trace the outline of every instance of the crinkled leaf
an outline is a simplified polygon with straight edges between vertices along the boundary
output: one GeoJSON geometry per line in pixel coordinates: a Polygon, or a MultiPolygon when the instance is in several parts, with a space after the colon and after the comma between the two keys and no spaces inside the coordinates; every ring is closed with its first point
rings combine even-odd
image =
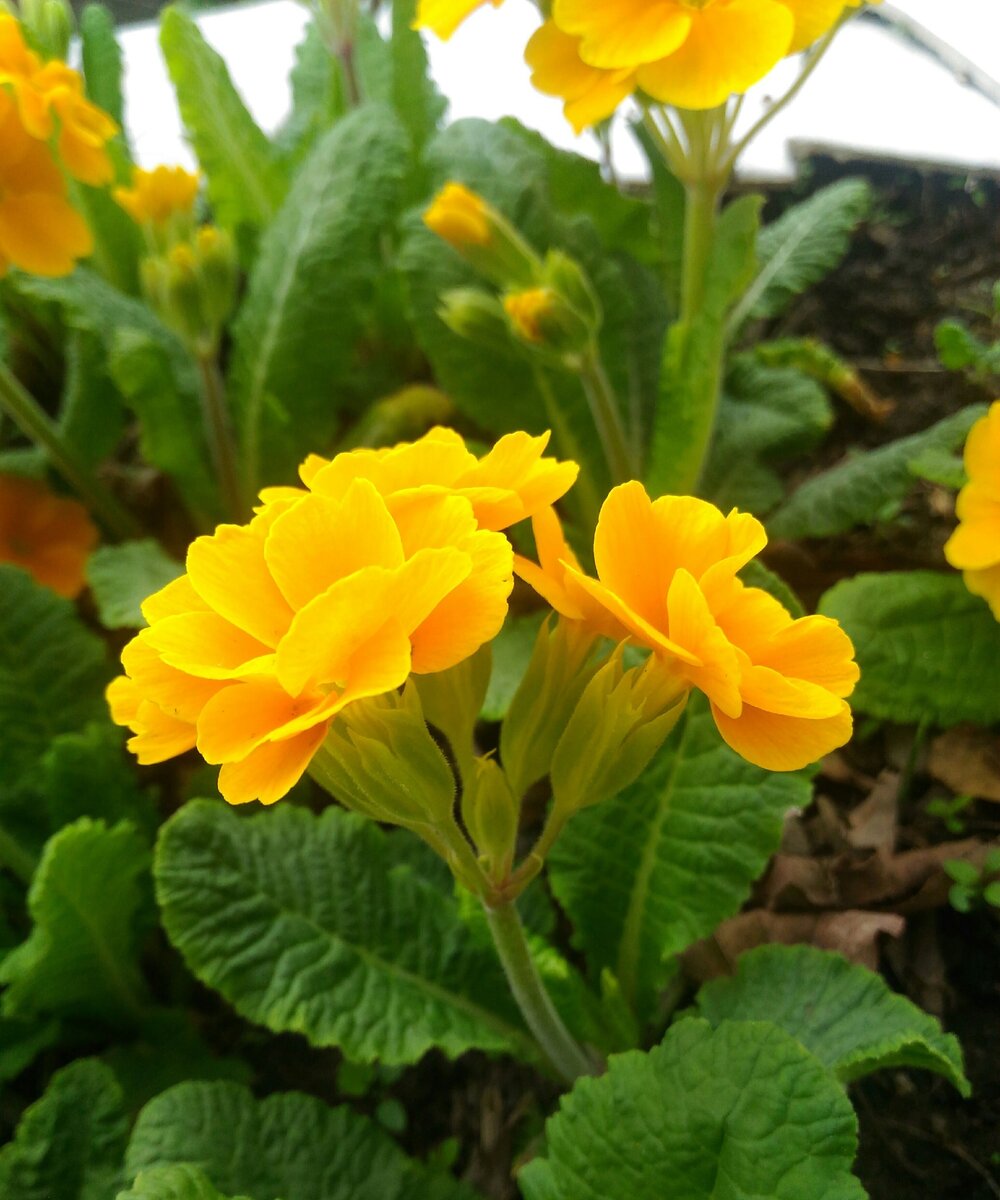
{"type": "Polygon", "coordinates": [[[65,443],[72,446],[79,457],[92,470],[114,451],[124,430],[125,415],[120,396],[108,373],[106,352],[100,340],[93,333],[79,331],[71,335],[67,344],[66,379],[58,421],[59,432],[65,443]]]}
{"type": "Polygon", "coordinates": [[[13,790],[28,781],[52,739],[62,733],[80,729],[90,721],[102,717],[106,711],[102,693],[110,672],[103,643],[81,624],[71,603],[33,581],[28,574],[16,567],[0,564],[0,760],[3,764],[3,785],[13,790]]]}
{"type": "Polygon", "coordinates": [[[902,722],[917,722],[928,719],[947,728],[966,720],[988,725],[1000,719],[1000,689],[997,685],[997,665],[1000,660],[1000,626],[983,600],[967,592],[959,575],[922,571],[881,574],[862,574],[838,584],[823,596],[819,611],[840,621],[854,643],[862,675],[851,704],[874,717],[902,722]]]}
{"type": "Polygon", "coordinates": [[[0,982],[6,986],[2,996],[3,1014],[18,1017],[52,1015],[79,1017],[106,1023],[135,1023],[143,987],[137,959],[137,935],[140,912],[148,902],[149,849],[133,827],[124,822],[112,828],[84,817],[53,836],[46,845],[28,894],[28,910],[34,924],[30,936],[0,963],[0,982]]]}
{"type": "Polygon", "coordinates": [[[43,1096],[23,1113],[13,1140],[0,1150],[0,1194],[7,1200],[114,1200],[120,1181],[127,1126],[120,1090],[112,1072],[95,1059],[80,1059],[53,1076],[43,1096]]]}
{"type": "Polygon", "coordinates": [[[340,61],[331,54],[314,19],[308,25],[302,40],[295,49],[295,62],[290,77],[292,98],[291,111],[275,138],[275,145],[290,164],[297,164],[312,147],[318,137],[348,112],[340,61]]]}
{"type": "Polygon", "coordinates": [[[694,700],[644,777],[616,798],[574,816],[551,855],[550,876],[553,890],[574,924],[576,939],[595,974],[608,967],[620,980],[624,994],[643,1011],[663,976],[664,961],[706,935],[723,919],[737,912],[778,844],[785,812],[810,802],[810,786],[801,774],[770,774],[744,761],[723,743],[704,704],[694,700]]]}
{"type": "Polygon", "coordinates": [[[395,866],[385,836],[372,822],[332,807],[319,816],[289,805],[245,819],[220,803],[191,802],[162,829],[156,856],[157,893],[166,930],[197,977],[218,991],[244,1016],[277,1032],[300,1031],[316,1046],[337,1045],[353,1060],[413,1063],[434,1046],[452,1057],[471,1048],[530,1053],[530,1045],[513,1010],[496,958],[477,944],[459,918],[453,897],[428,890],[408,866],[395,866]]]}
{"type": "Polygon", "coordinates": [[[374,1123],[344,1107],[330,1108],[318,1100],[298,1093],[283,1093],[258,1101],[247,1088],[231,1083],[190,1083],[177,1086],[155,1098],[141,1111],[127,1150],[127,1172],[130,1178],[149,1169],[184,1162],[202,1170],[223,1193],[244,1193],[253,1200],[410,1200],[417,1196],[429,1200],[475,1200],[470,1190],[447,1176],[439,1175],[410,1159],[374,1123]]]}
{"type": "Polygon", "coordinates": [[[952,451],[963,442],[971,426],[986,411],[983,405],[972,405],[944,419],[925,431],[899,440],[876,450],[854,454],[843,462],[802,484],[771,518],[767,526],[772,537],[790,539],[831,536],[877,520],[903,501],[917,482],[908,464],[930,450],[952,451]]]}
{"type": "Polygon", "coordinates": [[[609,1197],[655,1200],[863,1200],[864,1190],[850,1172],[856,1148],[856,1120],[848,1099],[829,1072],[797,1042],[773,1024],[728,1021],[714,1031],[706,1021],[686,1018],[674,1026],[661,1044],[648,1053],[634,1051],[612,1058],[606,1076],[580,1080],[548,1123],[546,1157],[530,1163],[518,1177],[526,1200],[605,1200],[609,1197]]]}
{"type": "Polygon", "coordinates": [[[961,1047],[955,1037],[942,1031],[938,1021],[901,995],[892,992],[882,977],[840,956],[811,946],[767,945],[741,955],[735,977],[717,979],[703,986],[697,1000],[698,1012],[715,1027],[728,1020],[769,1021],[785,1030],[846,1083],[879,1069],[903,1066],[932,1070],[946,1077],[965,1097],[972,1091],[964,1073],[961,1047]]]}
{"type": "Polygon", "coordinates": [[[404,134],[389,108],[367,105],[346,117],[320,138],[300,169],[280,213],[262,237],[259,252],[235,326],[230,392],[241,436],[247,474],[251,483],[289,481],[304,455],[329,447],[355,366],[356,345],[383,266],[381,239],[395,213],[409,154],[404,134]]]}
{"type": "Polygon", "coordinates": [[[183,565],[167,554],[156,540],[144,539],[100,548],[91,555],[87,565],[87,577],[95,599],[102,624],[109,629],[138,628],[146,624],[140,609],[142,601],[184,572],[183,565]]]}
{"type": "Polygon", "coordinates": [[[177,1164],[143,1171],[135,1180],[131,1188],[118,1194],[117,1200],[248,1200],[248,1197],[228,1197],[219,1192],[206,1175],[198,1168],[183,1164],[177,1164]]]}

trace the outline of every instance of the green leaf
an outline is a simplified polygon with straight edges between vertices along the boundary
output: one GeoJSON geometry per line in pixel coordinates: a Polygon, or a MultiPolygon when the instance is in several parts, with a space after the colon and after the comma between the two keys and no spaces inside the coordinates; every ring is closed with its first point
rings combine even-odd
{"type": "Polygon", "coordinates": [[[771,318],[783,312],[794,298],[822,279],[840,263],[847,251],[852,234],[868,213],[871,201],[870,185],[859,179],[843,179],[821,190],[807,200],[786,211],[779,219],[761,231],[758,242],[759,272],[733,313],[730,325],[735,331],[748,317],[771,318]]]}
{"type": "Polygon", "coordinates": [[[0,1150],[0,1194],[7,1200],[113,1200],[119,1185],[127,1127],[120,1090],[111,1071],[95,1059],[80,1059],[54,1075],[42,1097],[24,1112],[12,1141],[0,1150]]]}
{"type": "Polygon", "coordinates": [[[932,1070],[946,1077],[965,1097],[972,1092],[963,1070],[961,1046],[953,1035],[943,1033],[937,1020],[900,995],[893,993],[880,976],[837,955],[814,947],[765,945],[740,956],[735,977],[715,980],[702,987],[697,999],[698,1013],[716,1027],[728,1020],[770,1021],[789,1033],[845,1083],[880,1069],[903,1066],[932,1070]]]}
{"type": "Polygon", "coordinates": [[[770,774],[744,761],[723,743],[704,704],[695,699],[646,774],[618,797],[575,816],[550,856],[550,880],[556,896],[567,912],[594,974],[608,967],[619,979],[626,998],[644,1012],[664,974],[664,961],[713,931],[720,921],[738,911],[778,845],[785,812],[810,802],[810,786],[801,774],[770,774]]]}
{"type": "Polygon", "coordinates": [[[190,803],[162,828],[156,859],[157,892],[166,931],[198,978],[221,993],[242,1015],[277,1032],[301,1032],[316,1046],[338,1045],[354,1061],[415,1062],[434,1046],[453,1057],[471,1048],[531,1054],[495,957],[476,944],[460,921],[453,897],[430,890],[408,866],[394,866],[386,835],[366,819],[330,807],[320,817],[289,805],[246,819],[219,803],[190,803]]]}
{"type": "Polygon", "coordinates": [[[0,1017],[0,1084],[12,1080],[33,1063],[39,1054],[55,1045],[59,1038],[60,1029],[58,1021],[48,1020],[40,1021],[11,1019],[0,1017]]]}
{"type": "Polygon", "coordinates": [[[131,1188],[118,1194],[117,1200],[248,1200],[248,1197],[228,1197],[219,1192],[204,1173],[197,1168],[182,1164],[145,1170],[136,1178],[131,1188]]]}
{"type": "Polygon", "coordinates": [[[62,734],[52,740],[41,761],[38,777],[38,790],[42,796],[50,829],[57,830],[84,816],[104,820],[110,825],[122,820],[132,821],[143,833],[151,835],[157,824],[157,816],[150,792],[140,789],[133,761],[124,754],[124,732],[106,720],[92,723],[81,731],[62,734]]]}
{"type": "Polygon", "coordinates": [[[548,1123],[546,1157],[530,1163],[518,1177],[526,1200],[605,1200],[609,1197],[651,1200],[864,1200],[864,1190],[850,1172],[856,1148],[856,1119],[846,1095],[822,1065],[782,1030],[763,1022],[727,1022],[714,1031],[704,1020],[686,1019],[673,1026],[660,1046],[645,1054],[635,1050],[611,1059],[606,1076],[580,1080],[548,1123]]]}
{"type": "Polygon", "coordinates": [[[101,547],[91,555],[87,565],[87,578],[96,602],[101,623],[108,629],[136,629],[146,624],[140,609],[141,602],[183,573],[183,565],[168,555],[154,538],[101,547]]]}
{"type": "Polygon", "coordinates": [[[408,1158],[374,1123],[344,1107],[330,1108],[318,1100],[298,1093],[275,1094],[259,1102],[246,1087],[227,1083],[193,1083],[179,1085],[156,1098],[141,1111],[126,1154],[129,1178],[149,1169],[182,1162],[201,1169],[223,1193],[244,1193],[253,1200],[413,1200],[475,1200],[470,1190],[449,1177],[437,1174],[408,1158]]]}
{"type": "Polygon", "coordinates": [[[823,596],[819,612],[839,620],[854,642],[862,677],[850,702],[861,711],[878,718],[904,722],[930,720],[947,728],[965,720],[988,725],[1000,720],[1000,690],[997,686],[996,665],[1000,660],[1000,626],[983,600],[968,593],[959,575],[923,571],[860,575],[838,584],[823,596]]]}
{"type": "Polygon", "coordinates": [[[7,985],[2,998],[3,1013],[10,1016],[64,1015],[108,1023],[135,1023],[143,987],[137,960],[138,915],[147,902],[149,850],[132,826],[124,822],[112,828],[84,817],[53,836],[46,845],[28,895],[28,909],[34,925],[28,939],[0,962],[0,983],[7,985]]]}
{"type": "Polygon", "coordinates": [[[909,471],[918,478],[957,491],[967,483],[968,479],[963,460],[959,455],[937,448],[932,447],[919,454],[907,464],[909,471]]]}
{"type": "Polygon", "coordinates": [[[899,440],[876,450],[859,453],[801,485],[770,519],[768,529],[772,538],[792,539],[831,536],[845,532],[856,526],[875,522],[892,506],[900,504],[916,484],[909,464],[929,450],[952,451],[963,442],[972,424],[987,411],[983,405],[972,405],[944,419],[925,431],[899,440]]]}
{"type": "Polygon", "coordinates": [[[243,226],[260,229],[272,219],[281,202],[286,183],[268,141],[254,121],[235,88],[223,59],[208,45],[194,20],[179,7],[169,6],[161,15],[160,44],[177,96],[182,120],[207,181],[208,194],[217,223],[234,231],[243,226]]]}
{"type": "Polygon", "coordinates": [[[305,453],[325,449],[332,440],[345,390],[355,365],[355,347],[383,267],[381,239],[395,212],[407,163],[407,140],[391,112],[382,106],[356,109],[321,138],[300,169],[281,212],[262,237],[259,252],[235,326],[230,393],[244,448],[245,470],[252,485],[289,481],[305,453]]]}
{"type": "Polygon", "coordinates": [[[13,790],[28,781],[53,737],[77,729],[106,713],[102,691],[110,675],[103,643],[86,629],[78,619],[71,603],[36,583],[21,569],[0,563],[0,759],[3,763],[3,784],[13,790]]]}
{"type": "Polygon", "coordinates": [[[348,109],[339,61],[330,52],[314,19],[307,25],[304,37],[295,49],[295,61],[290,78],[292,101],[289,116],[275,138],[275,145],[290,165],[295,166],[312,147],[319,136],[347,113],[348,109]]]}
{"type": "Polygon", "coordinates": [[[88,3],[83,9],[80,19],[80,33],[82,64],[87,94],[92,101],[107,112],[121,127],[124,123],[123,72],[123,58],[121,48],[116,38],[114,17],[108,8],[99,3],[88,3]]]}
{"type": "Polygon", "coordinates": [[[101,342],[93,333],[78,331],[70,335],[66,351],[66,377],[58,421],[59,434],[65,443],[72,446],[82,462],[90,469],[96,468],[114,451],[124,431],[125,415],[120,396],[108,373],[106,352],[101,342]]]}

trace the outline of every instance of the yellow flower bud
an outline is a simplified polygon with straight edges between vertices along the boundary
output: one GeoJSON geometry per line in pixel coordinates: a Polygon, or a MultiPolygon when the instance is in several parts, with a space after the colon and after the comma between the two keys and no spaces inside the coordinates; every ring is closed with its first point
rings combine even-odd
{"type": "Polygon", "coordinates": [[[424,214],[424,221],[428,228],[457,251],[481,274],[501,287],[526,286],[538,280],[542,267],[540,259],[512,225],[484,199],[463,185],[451,181],[440,191],[424,214]]]}
{"type": "Polygon", "coordinates": [[[438,236],[459,250],[472,246],[481,247],[489,246],[493,239],[489,207],[483,199],[466,187],[457,183],[449,183],[440,192],[424,215],[425,224],[438,236]]]}
{"type": "Polygon", "coordinates": [[[580,354],[592,340],[593,332],[587,323],[565,299],[551,287],[545,286],[507,294],[503,300],[503,306],[515,336],[532,347],[562,355],[580,354]]]}

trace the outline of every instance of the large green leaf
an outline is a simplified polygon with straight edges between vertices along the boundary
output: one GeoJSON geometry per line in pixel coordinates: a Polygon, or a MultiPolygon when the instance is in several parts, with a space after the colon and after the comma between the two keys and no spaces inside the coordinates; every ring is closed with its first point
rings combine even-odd
{"type": "Polygon", "coordinates": [[[548,1121],[546,1158],[533,1161],[519,1176],[526,1200],[606,1200],[610,1197],[653,1200],[863,1200],[864,1190],[850,1172],[856,1148],[856,1120],[848,1099],[829,1072],[797,1042],[772,1024],[753,1022],[727,1022],[714,1031],[705,1020],[685,1019],[672,1027],[662,1044],[646,1054],[634,1051],[612,1058],[605,1077],[581,1080],[562,1101],[559,1113],[548,1121]]]}
{"type": "Polygon", "coordinates": [[[103,643],[83,626],[69,602],[34,582],[29,575],[15,567],[0,563],[0,759],[3,763],[3,785],[13,790],[27,782],[53,737],[77,729],[106,713],[102,692],[110,674],[103,643]]]}
{"type": "Polygon", "coordinates": [[[159,1167],[144,1171],[136,1178],[131,1188],[118,1194],[117,1200],[248,1200],[248,1197],[227,1197],[217,1190],[205,1174],[198,1168],[183,1164],[178,1164],[165,1167],[159,1167]]]}
{"type": "Polygon", "coordinates": [[[258,1102],[246,1087],[228,1083],[187,1083],[171,1089],[150,1102],[140,1114],[127,1151],[127,1171],[130,1177],[155,1167],[184,1162],[201,1170],[223,1193],[243,1193],[255,1200],[424,1200],[473,1200],[472,1192],[449,1177],[434,1173],[406,1156],[375,1124],[345,1107],[329,1108],[317,1099],[296,1093],[276,1094],[258,1102]]]}
{"type": "Polygon", "coordinates": [[[150,836],[158,823],[150,791],[141,789],[131,756],[125,756],[124,731],[114,726],[107,720],[94,722],[80,731],[61,734],[53,739],[44,754],[35,783],[42,798],[50,829],[56,831],[84,816],[103,820],[111,824],[127,819],[150,836]]]}
{"type": "Polygon", "coordinates": [[[87,577],[94,596],[101,622],[108,629],[136,629],[146,625],[140,606],[144,600],[183,573],[183,565],[169,556],[153,538],[97,548],[87,563],[87,577]]]}
{"type": "Polygon", "coordinates": [[[829,186],[787,211],[776,221],[762,230],[758,240],[759,272],[735,309],[730,326],[735,329],[748,317],[771,318],[785,310],[795,297],[823,278],[840,263],[848,248],[851,235],[869,211],[872,190],[863,179],[843,179],[829,186]]]}
{"type": "Polygon", "coordinates": [[[208,45],[192,17],[178,7],[170,6],[161,15],[160,44],[177,96],[182,119],[207,182],[208,194],[217,223],[233,230],[245,225],[257,229],[267,224],[277,211],[285,189],[285,181],[269,142],[254,121],[233,84],[224,60],[208,45]]]}
{"type": "Polygon", "coordinates": [[[302,41],[295,48],[295,62],[290,77],[292,100],[290,113],[275,138],[275,146],[290,164],[297,164],[310,149],[321,134],[347,113],[348,107],[340,63],[331,53],[315,20],[308,24],[302,41]]]}
{"type": "Polygon", "coordinates": [[[53,836],[47,843],[28,894],[28,909],[34,924],[29,938],[0,962],[0,983],[6,985],[2,998],[3,1013],[10,1016],[63,1015],[110,1023],[134,1023],[139,1017],[143,985],[137,961],[138,914],[148,901],[149,849],[133,827],[124,822],[112,828],[83,817],[53,836]]]}
{"type": "Polygon", "coordinates": [[[837,584],[822,599],[819,611],[840,621],[854,642],[862,675],[851,704],[875,717],[903,722],[931,721],[948,727],[966,720],[988,725],[1000,720],[1000,689],[997,685],[997,665],[1000,660],[1000,626],[983,600],[968,593],[959,575],[924,571],[880,574],[863,574],[837,584]]]}
{"type": "Polygon", "coordinates": [[[234,409],[243,442],[246,473],[251,483],[288,481],[306,452],[325,449],[332,439],[355,362],[355,347],[383,265],[381,239],[397,208],[408,155],[406,137],[388,107],[374,106],[358,109],[321,137],[300,169],[284,206],[261,240],[258,257],[234,329],[234,356],[230,379],[234,409]]]}
{"type": "Polygon", "coordinates": [[[767,525],[772,537],[790,539],[831,536],[891,516],[916,484],[916,478],[909,465],[931,450],[951,451],[962,443],[972,425],[986,411],[983,405],[973,405],[944,419],[928,429],[875,450],[855,454],[840,464],[804,482],[775,513],[767,525]]]}
{"type": "Polygon", "coordinates": [[[575,936],[595,974],[606,967],[617,975],[627,997],[644,1009],[663,974],[664,961],[711,932],[720,921],[738,911],[778,844],[785,812],[809,803],[811,789],[803,776],[770,774],[744,761],[723,743],[703,702],[694,701],[645,776],[615,799],[576,815],[551,855],[550,876],[554,891],[575,926],[575,936]]]}
{"type": "Polygon", "coordinates": [[[965,1097],[972,1091],[964,1073],[961,1048],[955,1036],[943,1033],[937,1020],[900,995],[892,992],[882,977],[837,955],[811,946],[768,946],[753,949],[740,957],[735,977],[718,979],[704,986],[698,996],[698,1011],[715,1027],[728,1020],[770,1021],[789,1033],[845,1083],[876,1070],[901,1066],[929,1069],[945,1076],[965,1097]]]}
{"type": "Polygon", "coordinates": [[[190,803],[163,828],[156,857],[157,892],[167,932],[197,976],[224,996],[242,1015],[275,1031],[300,1031],[316,1046],[337,1045],[354,1061],[414,1062],[434,1046],[453,1056],[471,1048],[531,1054],[494,956],[475,941],[458,916],[453,897],[426,888],[410,867],[395,865],[386,837],[372,822],[332,807],[319,817],[290,805],[245,819],[219,803],[190,803]]]}
{"type": "Polygon", "coordinates": [[[0,1150],[0,1194],[6,1200],[114,1200],[119,1183],[127,1128],[121,1094],[112,1072],[95,1059],[82,1059],[54,1074],[42,1098],[25,1110],[13,1140],[0,1150]]]}

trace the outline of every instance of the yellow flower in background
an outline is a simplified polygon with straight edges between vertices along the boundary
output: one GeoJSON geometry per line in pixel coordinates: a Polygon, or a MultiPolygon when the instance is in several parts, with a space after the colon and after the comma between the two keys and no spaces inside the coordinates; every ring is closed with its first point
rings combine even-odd
{"type": "Polygon", "coordinates": [[[734,511],[726,517],[710,503],[693,498],[668,496],[651,501],[639,483],[627,483],[613,490],[602,508],[594,543],[597,579],[586,576],[566,548],[553,513],[538,516],[534,522],[539,565],[516,559],[515,568],[561,615],[613,640],[631,640],[649,649],[668,674],[706,693],[722,736],[740,755],[768,770],[800,769],[850,739],[851,715],[846,700],[858,677],[851,643],[835,621],[821,617],[792,618],[778,602],[759,589],[745,587],[735,576],[766,545],[766,534],[757,519],[734,511]]]}
{"type": "Polygon", "coordinates": [[[14,99],[24,127],[31,136],[43,142],[55,137],[59,156],[67,171],[79,181],[94,186],[106,185],[113,179],[113,166],[106,146],[118,131],[118,126],[109,115],[86,98],[80,74],[57,59],[46,63],[26,45],[20,23],[12,15],[0,13],[0,83],[14,99]]]}
{"type": "Polygon", "coordinates": [[[551,288],[541,287],[507,294],[503,300],[503,307],[519,335],[525,340],[535,345],[544,342],[543,326],[545,319],[551,316],[558,301],[557,295],[551,288]]]}
{"type": "Polygon", "coordinates": [[[115,188],[113,198],[137,224],[166,225],[174,216],[188,217],[192,215],[201,177],[178,166],[159,165],[152,170],[136,167],[133,172],[131,186],[115,188]]]}
{"type": "Polygon", "coordinates": [[[437,195],[424,215],[424,222],[431,231],[455,248],[488,246],[492,239],[492,231],[489,207],[483,199],[462,184],[449,182],[437,195]]]}
{"type": "Polygon", "coordinates": [[[498,8],[504,0],[418,0],[416,17],[414,21],[414,28],[427,28],[443,39],[448,39],[465,20],[472,13],[489,3],[498,8]]]}
{"type": "Polygon", "coordinates": [[[532,71],[532,84],[544,94],[563,98],[565,116],[577,133],[610,117],[622,101],[635,90],[635,72],[630,68],[605,70],[587,65],[580,56],[580,39],[562,31],[553,21],[548,21],[539,28],[529,41],[525,54],[526,61],[532,71]]]}
{"type": "Polygon", "coordinates": [[[22,567],[39,583],[72,600],[84,589],[86,560],[98,542],[98,532],[82,505],[70,498],[59,496],[37,481],[15,476],[0,476],[0,562],[22,567]]]}
{"type": "Polygon", "coordinates": [[[970,592],[985,599],[996,618],[1000,621],[1000,400],[991,405],[989,412],[974,425],[966,442],[964,458],[969,481],[959,494],[957,503],[958,527],[945,546],[945,557],[953,567],[962,570],[964,582],[970,592]]]}
{"type": "Polygon", "coordinates": [[[0,276],[11,266],[42,276],[61,276],[73,271],[76,260],[92,252],[92,237],[86,223],[68,200],[66,182],[47,145],[31,136],[24,126],[13,100],[0,89],[0,276]]]}

